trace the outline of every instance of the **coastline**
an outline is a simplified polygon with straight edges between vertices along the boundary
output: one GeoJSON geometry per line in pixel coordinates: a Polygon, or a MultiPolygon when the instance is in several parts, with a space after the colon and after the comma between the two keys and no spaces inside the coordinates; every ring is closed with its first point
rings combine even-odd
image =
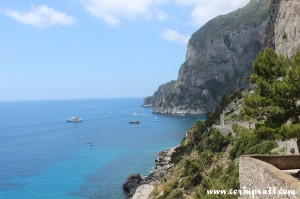
{"type": "Polygon", "coordinates": [[[126,180],[123,184],[123,189],[124,189],[130,194],[125,198],[128,199],[150,199],[150,196],[154,188],[154,183],[155,183],[166,175],[167,171],[174,165],[170,163],[171,159],[171,156],[175,150],[176,147],[172,147],[170,148],[169,148],[159,152],[158,155],[157,159],[155,161],[155,166],[153,170],[151,170],[149,174],[143,177],[140,176],[140,174],[132,174],[128,176],[126,180]]]}

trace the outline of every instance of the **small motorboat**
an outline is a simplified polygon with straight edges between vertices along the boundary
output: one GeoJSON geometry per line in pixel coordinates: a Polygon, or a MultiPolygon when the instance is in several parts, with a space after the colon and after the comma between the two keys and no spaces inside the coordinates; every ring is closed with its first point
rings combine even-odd
{"type": "Polygon", "coordinates": [[[135,120],[133,121],[129,121],[130,124],[139,124],[140,122],[135,120]]]}
{"type": "Polygon", "coordinates": [[[158,122],[158,118],[157,117],[152,121],[157,122],[158,122]]]}
{"type": "Polygon", "coordinates": [[[86,142],[87,145],[92,146],[92,143],[88,141],[89,142],[86,142]]]}
{"type": "Polygon", "coordinates": [[[71,122],[78,123],[83,122],[82,118],[75,116],[76,117],[72,117],[68,119],[67,118],[67,122],[71,122]]]}

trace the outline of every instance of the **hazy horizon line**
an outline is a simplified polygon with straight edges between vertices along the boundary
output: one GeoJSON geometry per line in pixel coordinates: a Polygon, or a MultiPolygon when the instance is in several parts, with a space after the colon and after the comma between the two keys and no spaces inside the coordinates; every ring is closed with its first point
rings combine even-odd
{"type": "Polygon", "coordinates": [[[144,96],[135,96],[131,97],[106,97],[84,98],[60,98],[38,99],[12,99],[4,100],[0,99],[0,102],[17,102],[34,101],[60,101],[77,100],[92,100],[109,99],[140,99],[147,98],[144,96]]]}

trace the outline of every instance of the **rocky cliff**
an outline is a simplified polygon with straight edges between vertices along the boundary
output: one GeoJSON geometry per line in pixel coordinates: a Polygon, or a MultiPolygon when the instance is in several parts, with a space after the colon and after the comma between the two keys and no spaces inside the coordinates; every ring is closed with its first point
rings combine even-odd
{"type": "MultiPolygon", "coordinates": [[[[168,171],[163,180],[157,181],[152,192],[151,198],[211,198],[207,191],[216,187],[222,187],[226,189],[239,189],[240,187],[253,185],[253,181],[259,187],[263,187],[267,182],[263,179],[268,172],[264,167],[264,174],[259,176],[257,170],[263,170],[257,166],[262,164],[258,162],[246,162],[242,157],[239,165],[237,165],[238,160],[241,155],[258,154],[277,154],[281,152],[278,149],[286,148],[285,153],[296,153],[291,150],[296,148],[295,140],[292,149],[289,141],[285,143],[277,141],[277,145],[274,140],[258,139],[255,130],[255,117],[249,121],[245,121],[249,117],[243,113],[243,97],[253,95],[256,90],[249,90],[228,98],[227,100],[222,100],[219,106],[213,114],[207,117],[205,122],[198,121],[194,125],[172,155],[170,160],[175,164],[168,171]],[[225,130],[229,127],[234,132],[240,135],[232,137],[225,130]],[[220,125],[213,124],[215,116],[220,117],[220,125]],[[249,175],[249,172],[257,177],[253,180],[253,175],[249,175]],[[252,168],[245,168],[249,167],[249,163],[252,168]]],[[[297,8],[300,0],[273,0],[270,9],[270,19],[267,26],[264,46],[273,48],[279,53],[289,56],[292,56],[299,47],[297,40],[299,32],[299,8],[297,8]]],[[[188,50],[187,59],[180,70],[192,70],[187,67],[193,65],[189,62],[192,57],[197,57],[197,51],[190,41],[188,50]]],[[[175,86],[174,90],[171,94],[175,99],[178,86],[178,81],[185,78],[179,76],[175,86]]],[[[273,173],[268,183],[278,177],[273,173]]],[[[281,186],[290,186],[290,183],[285,183],[281,186]]],[[[247,199],[251,196],[239,196],[247,199]]],[[[231,198],[237,198],[238,196],[231,195],[231,198]]],[[[186,71],[180,71],[181,75],[186,71]]],[[[186,74],[192,74],[192,72],[186,72],[186,74]]],[[[294,181],[291,177],[288,181],[294,181]]],[[[217,65],[215,70],[220,69],[217,65]]],[[[207,68],[205,72],[211,70],[207,68]]],[[[187,89],[187,93],[192,91],[187,89]]],[[[280,179],[282,183],[285,179],[280,179]]],[[[228,85],[222,85],[223,88],[228,85]]],[[[190,82],[196,81],[191,79],[190,82]]]]}
{"type": "Polygon", "coordinates": [[[169,100],[168,98],[174,91],[176,82],[177,81],[173,80],[172,81],[165,83],[159,86],[158,90],[153,94],[153,96],[148,97],[144,99],[142,106],[148,106],[159,107],[168,100],[169,100]]]}
{"type": "Polygon", "coordinates": [[[275,49],[277,53],[290,57],[300,48],[300,0],[272,0],[270,8],[270,18],[267,29],[267,34],[265,42],[265,46],[275,49]]]}
{"type": "Polygon", "coordinates": [[[153,100],[154,112],[159,113],[179,113],[198,114],[213,111],[215,107],[219,102],[223,95],[229,95],[242,88],[247,87],[247,76],[252,72],[252,62],[262,48],[265,33],[265,29],[268,21],[268,11],[271,0],[251,0],[247,6],[231,13],[223,15],[211,20],[196,32],[192,36],[188,44],[186,58],[180,69],[178,78],[172,91],[168,93],[161,93],[159,97],[153,100]]]}

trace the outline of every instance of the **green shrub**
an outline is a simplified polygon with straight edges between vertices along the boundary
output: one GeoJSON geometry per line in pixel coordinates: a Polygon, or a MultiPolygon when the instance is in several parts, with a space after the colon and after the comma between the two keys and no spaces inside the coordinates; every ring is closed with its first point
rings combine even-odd
{"type": "Polygon", "coordinates": [[[222,177],[223,169],[220,165],[216,165],[218,166],[214,168],[210,173],[210,177],[213,178],[217,178],[215,179],[220,178],[221,175],[222,177]]]}
{"type": "Polygon", "coordinates": [[[232,160],[241,156],[242,155],[246,154],[246,151],[251,147],[261,142],[257,139],[256,135],[247,129],[236,125],[233,125],[233,130],[236,135],[233,142],[233,146],[230,152],[230,157],[232,160]]]}
{"type": "Polygon", "coordinates": [[[285,40],[287,39],[287,33],[286,32],[284,33],[282,38],[285,40]]]}
{"type": "Polygon", "coordinates": [[[221,152],[225,146],[226,147],[229,144],[230,140],[221,133],[220,132],[220,131],[216,129],[212,129],[210,132],[208,137],[206,141],[208,146],[211,151],[215,153],[217,152],[221,152]]]}
{"type": "Polygon", "coordinates": [[[198,132],[203,133],[207,131],[207,128],[204,121],[198,121],[194,123],[192,129],[193,132],[198,132]]]}
{"type": "Polygon", "coordinates": [[[271,154],[281,155],[285,154],[285,152],[283,148],[281,147],[277,147],[271,150],[271,154]]]}
{"type": "Polygon", "coordinates": [[[183,194],[184,193],[180,190],[176,190],[178,189],[174,190],[169,194],[170,195],[166,198],[169,199],[178,199],[182,198],[183,194]]]}
{"type": "Polygon", "coordinates": [[[185,146],[181,145],[175,149],[176,150],[172,153],[171,158],[171,163],[177,164],[175,163],[177,163],[181,160],[184,155],[189,154],[190,154],[193,148],[193,144],[191,143],[185,146]]]}
{"type": "Polygon", "coordinates": [[[164,194],[163,195],[165,199],[172,191],[172,188],[169,186],[165,186],[164,189],[164,194]]]}
{"type": "Polygon", "coordinates": [[[225,171],[224,175],[222,179],[223,181],[223,185],[228,189],[239,189],[239,170],[238,163],[231,161],[228,165],[228,166],[225,171]]]}
{"type": "Polygon", "coordinates": [[[206,149],[200,154],[200,160],[206,167],[210,165],[212,163],[214,155],[210,150],[206,149]]]}
{"type": "Polygon", "coordinates": [[[258,128],[261,130],[256,129],[253,133],[248,129],[235,125],[233,125],[233,131],[235,132],[236,136],[233,143],[233,147],[231,151],[230,152],[230,157],[232,160],[241,156],[241,155],[256,154],[266,154],[271,153],[272,149],[274,149],[277,145],[274,141],[270,140],[268,141],[264,141],[271,138],[273,138],[273,129],[268,128],[263,126],[263,127],[258,128]],[[262,139],[263,136],[266,139],[262,139]]]}
{"type": "Polygon", "coordinates": [[[255,134],[256,134],[258,139],[263,140],[274,140],[276,138],[276,134],[278,131],[278,129],[276,129],[264,126],[261,126],[255,129],[255,134]]]}
{"type": "Polygon", "coordinates": [[[203,178],[201,174],[199,173],[197,174],[192,178],[191,183],[193,187],[197,186],[198,185],[202,182],[203,178]]]}
{"type": "Polygon", "coordinates": [[[181,183],[180,181],[179,187],[183,188],[185,190],[191,189],[193,187],[192,182],[192,176],[188,176],[183,178],[182,177],[181,183]]]}
{"type": "Polygon", "coordinates": [[[178,183],[179,182],[175,181],[169,184],[164,186],[164,195],[163,193],[164,198],[165,198],[170,195],[173,191],[174,190],[177,188],[178,184],[178,183]]]}
{"type": "Polygon", "coordinates": [[[290,153],[295,154],[295,150],[296,149],[292,148],[290,149],[290,153]]]}
{"type": "Polygon", "coordinates": [[[250,154],[270,154],[272,150],[273,149],[277,147],[277,145],[275,141],[263,141],[260,143],[250,147],[245,151],[245,155],[250,154]]]}

